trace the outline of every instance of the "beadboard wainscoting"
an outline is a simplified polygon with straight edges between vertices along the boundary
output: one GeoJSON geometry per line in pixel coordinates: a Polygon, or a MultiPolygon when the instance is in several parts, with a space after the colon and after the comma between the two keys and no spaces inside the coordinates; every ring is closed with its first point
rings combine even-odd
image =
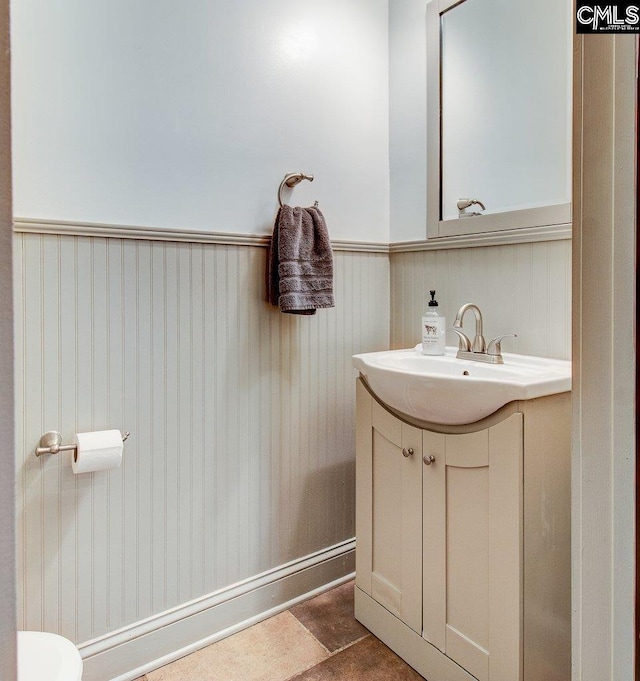
{"type": "MultiPolygon", "coordinates": [[[[265,247],[29,233],[15,234],[15,256],[18,573],[19,627],[57,632],[84,647],[88,681],[106,678],[91,667],[91,657],[117,645],[120,670],[109,666],[111,676],[140,667],[163,654],[125,645],[137,626],[142,634],[195,613],[202,598],[202,608],[240,595],[232,586],[258,578],[254,588],[289,577],[297,570],[332,564],[315,587],[340,578],[353,570],[354,500],[354,377],[351,354],[388,348],[390,322],[388,253],[335,251],[335,308],[309,316],[284,315],[265,302],[265,247]],[[43,431],[60,430],[66,444],[76,432],[110,428],[130,431],[121,468],[107,472],[73,476],[69,453],[36,458],[33,451],[43,431]]],[[[249,597],[226,622],[246,620],[267,610],[264,597],[256,606],[249,597]]],[[[292,599],[292,590],[273,588],[266,600],[273,608],[292,599]]],[[[314,589],[312,578],[296,585],[293,595],[314,589]]],[[[190,630],[191,642],[215,633],[209,620],[207,633],[190,630]]]]}
{"type": "MultiPolygon", "coordinates": [[[[503,351],[566,359],[570,359],[571,347],[571,239],[562,239],[540,242],[467,248],[391,253],[391,341],[394,348],[414,347],[420,340],[420,319],[430,289],[436,289],[441,312],[447,319],[447,327],[451,326],[458,308],[465,302],[476,302],[483,314],[486,340],[502,334],[517,333],[517,339],[506,338],[503,344],[503,351]]],[[[464,319],[466,332],[473,334],[473,316],[469,315],[464,319]]],[[[447,344],[457,346],[457,340],[452,332],[447,332],[447,344]]]]}

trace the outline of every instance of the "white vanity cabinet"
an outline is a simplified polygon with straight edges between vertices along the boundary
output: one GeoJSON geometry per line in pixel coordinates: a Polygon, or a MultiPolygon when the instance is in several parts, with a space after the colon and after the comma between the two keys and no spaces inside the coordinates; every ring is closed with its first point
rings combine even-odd
{"type": "Polygon", "coordinates": [[[422,572],[420,568],[422,560],[422,519],[421,515],[422,495],[422,431],[398,419],[367,395],[363,397],[369,418],[358,419],[358,446],[368,453],[357,461],[357,476],[362,478],[364,484],[357,483],[357,512],[362,514],[361,522],[357,521],[357,549],[356,553],[358,581],[370,596],[419,634],[422,629],[422,572]],[[360,552],[360,544],[367,550],[360,552]]]}
{"type": "Polygon", "coordinates": [[[468,426],[441,426],[411,421],[380,404],[360,378],[357,383],[356,532],[356,618],[430,681],[570,681],[570,393],[523,402],[512,402],[488,418],[468,426]]]}

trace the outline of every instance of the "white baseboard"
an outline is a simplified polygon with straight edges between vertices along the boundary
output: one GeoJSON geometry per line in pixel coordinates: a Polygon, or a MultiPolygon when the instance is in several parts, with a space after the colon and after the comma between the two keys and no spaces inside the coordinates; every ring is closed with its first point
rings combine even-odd
{"type": "Polygon", "coordinates": [[[142,675],[287,609],[297,603],[353,578],[355,561],[355,538],[346,541],[266,572],[226,588],[141,621],[78,646],[84,662],[83,681],[131,681],[142,675]]]}

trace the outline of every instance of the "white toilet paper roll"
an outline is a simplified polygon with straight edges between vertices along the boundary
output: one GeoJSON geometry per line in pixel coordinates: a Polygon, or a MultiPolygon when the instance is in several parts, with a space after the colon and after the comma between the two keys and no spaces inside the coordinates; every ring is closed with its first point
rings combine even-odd
{"type": "Polygon", "coordinates": [[[108,470],[119,467],[122,460],[123,446],[122,433],[118,430],[107,430],[83,433],[79,433],[75,435],[76,450],[73,457],[72,468],[74,474],[108,470]]]}

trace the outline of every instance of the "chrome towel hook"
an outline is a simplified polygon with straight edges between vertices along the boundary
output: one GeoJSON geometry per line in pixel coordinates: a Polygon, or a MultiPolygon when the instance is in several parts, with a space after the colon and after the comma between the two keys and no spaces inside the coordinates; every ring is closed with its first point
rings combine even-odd
{"type": "MultiPolygon", "coordinates": [[[[288,173],[284,178],[280,184],[278,191],[278,198],[279,206],[283,207],[282,192],[285,186],[285,185],[290,188],[294,187],[303,180],[307,180],[313,183],[314,177],[313,175],[307,175],[303,173],[288,173]]],[[[315,207],[319,206],[317,200],[314,204],[315,207]]]]}

